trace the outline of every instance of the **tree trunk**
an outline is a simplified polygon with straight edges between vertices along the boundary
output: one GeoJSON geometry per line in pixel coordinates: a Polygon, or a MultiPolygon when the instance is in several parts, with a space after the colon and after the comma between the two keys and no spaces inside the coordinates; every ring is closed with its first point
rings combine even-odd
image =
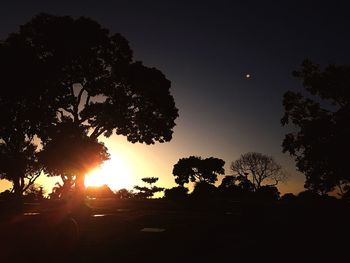
{"type": "Polygon", "coordinates": [[[74,197],[75,195],[75,202],[77,206],[81,205],[85,203],[85,185],[84,183],[85,179],[85,175],[83,174],[79,174],[81,175],[77,175],[75,181],[75,192],[74,197]]]}
{"type": "Polygon", "coordinates": [[[76,176],[74,194],[70,204],[70,209],[71,215],[78,223],[81,222],[85,222],[89,217],[91,212],[90,208],[86,205],[85,200],[85,183],[84,185],[85,178],[85,174],[83,173],[76,176]]]}
{"type": "Polygon", "coordinates": [[[15,197],[17,198],[21,198],[23,194],[23,193],[20,181],[21,179],[20,177],[16,177],[13,181],[13,190],[14,190],[13,192],[15,197]]]}

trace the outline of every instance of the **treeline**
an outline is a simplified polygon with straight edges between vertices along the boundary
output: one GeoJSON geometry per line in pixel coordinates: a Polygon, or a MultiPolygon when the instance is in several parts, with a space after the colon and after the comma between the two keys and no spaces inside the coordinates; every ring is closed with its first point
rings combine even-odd
{"type": "MultiPolygon", "coordinates": [[[[112,34],[96,22],[86,17],[75,18],[40,14],[0,42],[0,179],[5,179],[13,183],[10,191],[2,194],[21,198],[24,193],[34,195],[41,191],[32,187],[40,174],[61,177],[63,185],[57,185],[52,194],[60,197],[73,189],[78,198],[82,199],[84,192],[84,179],[87,172],[109,159],[108,148],[98,139],[102,136],[108,137],[114,134],[125,136],[132,143],[152,144],[171,141],[178,111],[170,91],[170,81],[157,69],[144,66],[140,61],[135,61],[127,40],[119,34],[112,34]]],[[[292,125],[294,130],[286,135],[282,144],[282,151],[288,153],[295,159],[297,170],[306,175],[305,188],[315,195],[325,196],[332,192],[347,200],[350,195],[350,172],[348,167],[350,143],[350,65],[330,65],[324,68],[309,61],[304,61],[300,70],[293,73],[303,84],[304,90],[286,92],[283,98],[284,114],[280,122],[284,126],[292,125]]],[[[232,174],[224,178],[219,190],[234,195],[268,192],[272,195],[278,195],[277,184],[287,176],[272,157],[258,153],[246,153],[231,164],[232,174]]],[[[173,193],[184,191],[181,187],[188,183],[195,183],[194,193],[210,193],[219,175],[224,175],[223,160],[212,157],[205,159],[191,155],[174,165],[173,173],[180,188],[173,188],[173,193]]],[[[152,186],[154,182],[150,178],[151,188],[140,186],[135,189],[145,198],[150,198],[157,189],[152,186]]],[[[166,196],[172,195],[169,189],[166,196]]]]}

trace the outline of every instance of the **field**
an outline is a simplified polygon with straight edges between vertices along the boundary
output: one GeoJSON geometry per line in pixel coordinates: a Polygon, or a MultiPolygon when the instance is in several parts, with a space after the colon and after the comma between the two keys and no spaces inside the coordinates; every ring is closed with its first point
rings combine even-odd
{"type": "Polygon", "coordinates": [[[179,202],[160,200],[133,200],[95,199],[87,202],[89,208],[68,216],[65,206],[48,201],[38,204],[32,203],[11,211],[2,203],[0,216],[1,236],[1,255],[0,262],[228,262],[273,261],[284,262],[327,261],[331,262],[347,258],[349,230],[349,205],[340,202],[279,203],[245,202],[222,200],[196,200],[179,202]]]}

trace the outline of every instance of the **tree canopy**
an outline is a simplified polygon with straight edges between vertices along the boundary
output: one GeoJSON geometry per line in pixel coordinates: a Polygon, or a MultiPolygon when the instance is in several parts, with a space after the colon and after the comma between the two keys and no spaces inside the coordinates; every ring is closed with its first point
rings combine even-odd
{"type": "Polygon", "coordinates": [[[270,186],[274,186],[286,178],[286,174],[283,170],[281,166],[275,161],[273,157],[259,153],[253,152],[247,152],[249,153],[242,154],[239,159],[231,163],[230,169],[234,174],[239,181],[245,186],[249,180],[250,181],[255,191],[260,189],[263,185],[265,183],[270,186]]]}
{"type": "Polygon", "coordinates": [[[224,166],[225,162],[221,159],[212,157],[204,159],[195,156],[191,156],[187,158],[182,158],[174,165],[173,170],[173,174],[176,178],[175,177],[175,182],[181,186],[187,183],[192,182],[205,182],[211,184],[215,183],[217,180],[217,176],[224,174],[224,166]]]}
{"type": "Polygon", "coordinates": [[[77,124],[91,128],[90,137],[96,138],[100,135],[110,136],[114,130],[118,134],[125,135],[130,142],[142,142],[150,144],[156,141],[162,142],[171,140],[172,134],[172,129],[175,125],[174,121],[178,115],[173,98],[169,93],[170,83],[160,71],[154,68],[148,68],[138,61],[133,60],[132,52],[126,39],[119,34],[110,34],[108,30],[102,27],[96,22],[88,18],[82,17],[76,19],[66,16],[62,17],[45,14],[40,14],[21,27],[19,32],[11,34],[5,41],[3,45],[8,46],[20,46],[33,56],[40,65],[41,77],[45,80],[38,93],[46,96],[45,104],[48,108],[52,108],[60,120],[64,117],[71,119],[77,124]]]}
{"type": "Polygon", "coordinates": [[[303,82],[303,85],[308,94],[289,91],[284,94],[283,102],[285,113],[281,121],[283,125],[293,124],[296,129],[296,132],[291,132],[286,135],[283,142],[283,152],[288,152],[295,157],[296,163],[298,170],[304,173],[306,177],[305,187],[311,190],[326,193],[332,191],[337,187],[342,192],[349,188],[350,180],[347,151],[350,147],[350,127],[349,123],[350,117],[350,65],[330,65],[323,69],[318,65],[306,60],[303,63],[300,71],[296,71],[292,74],[303,82]]]}
{"type": "Polygon", "coordinates": [[[141,180],[147,184],[149,184],[149,186],[134,186],[134,190],[135,189],[139,191],[136,195],[136,197],[143,198],[148,198],[153,197],[154,194],[158,192],[162,192],[164,189],[165,188],[154,186],[153,184],[157,182],[159,178],[155,177],[145,177],[141,179],[141,180]]]}
{"type": "MultiPolygon", "coordinates": [[[[56,16],[47,14],[39,14],[27,23],[21,26],[19,32],[11,33],[0,45],[0,68],[2,75],[0,102],[0,121],[0,140],[4,147],[13,147],[5,141],[11,136],[19,134],[20,142],[31,142],[35,135],[40,139],[46,152],[45,169],[53,175],[61,175],[74,170],[70,164],[79,159],[83,159],[90,153],[94,155],[93,159],[101,153],[101,161],[106,159],[105,148],[96,140],[102,135],[109,137],[114,133],[126,136],[128,141],[150,144],[170,141],[178,114],[170,89],[170,82],[159,69],[144,66],[141,61],[135,61],[127,40],[118,33],[113,34],[91,19],[83,17],[56,16]],[[76,127],[69,129],[75,131],[80,130],[79,140],[67,132],[58,134],[52,131],[67,128],[67,123],[76,127]],[[52,154],[56,149],[61,152],[56,157],[52,154]],[[88,144],[89,150],[80,151],[80,149],[88,144]],[[63,154],[70,150],[72,154],[63,154]]],[[[79,173],[83,176],[85,169],[79,173]]]]}

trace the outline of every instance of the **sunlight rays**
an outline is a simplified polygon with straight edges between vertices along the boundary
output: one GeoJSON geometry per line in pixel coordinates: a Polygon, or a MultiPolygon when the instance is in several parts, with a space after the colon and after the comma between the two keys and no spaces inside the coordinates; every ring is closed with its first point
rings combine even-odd
{"type": "Polygon", "coordinates": [[[128,189],[132,188],[132,174],[127,162],[119,156],[115,154],[111,155],[111,159],[107,161],[98,168],[94,169],[90,173],[86,175],[85,182],[85,187],[92,186],[101,186],[106,184],[114,191],[124,188],[128,189]]]}

